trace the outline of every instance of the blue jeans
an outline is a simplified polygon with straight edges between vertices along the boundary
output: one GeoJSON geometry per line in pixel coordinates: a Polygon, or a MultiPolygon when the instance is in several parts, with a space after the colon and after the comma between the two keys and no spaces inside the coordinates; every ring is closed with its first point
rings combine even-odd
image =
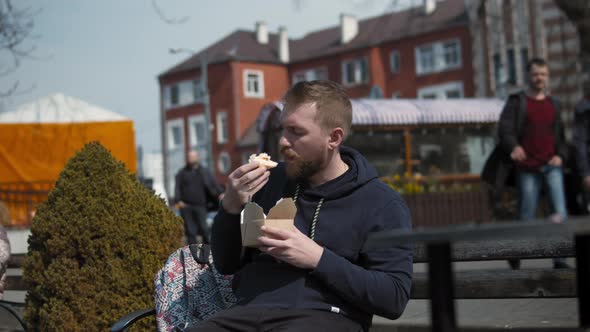
{"type": "MultiPolygon", "coordinates": [[[[562,167],[545,165],[537,172],[530,172],[521,170],[519,176],[520,202],[520,217],[521,221],[528,221],[535,218],[540,195],[541,187],[544,183],[551,204],[552,212],[560,215],[562,221],[567,220],[567,214],[562,167]]],[[[555,258],[553,262],[565,262],[565,258],[555,258]]]]}
{"type": "Polygon", "coordinates": [[[541,187],[544,183],[550,201],[553,213],[558,213],[563,221],[567,220],[567,215],[563,177],[562,168],[548,165],[544,165],[538,172],[520,171],[519,178],[520,200],[520,220],[527,221],[535,218],[540,195],[541,187]]]}

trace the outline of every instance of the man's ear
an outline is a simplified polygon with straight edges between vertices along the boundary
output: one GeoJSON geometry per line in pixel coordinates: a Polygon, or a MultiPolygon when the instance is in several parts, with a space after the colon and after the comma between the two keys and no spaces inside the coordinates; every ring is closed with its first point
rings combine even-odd
{"type": "Polygon", "coordinates": [[[344,139],[344,131],[342,128],[338,127],[333,129],[332,129],[330,134],[329,136],[328,145],[330,149],[334,150],[338,148],[342,143],[344,139]]]}

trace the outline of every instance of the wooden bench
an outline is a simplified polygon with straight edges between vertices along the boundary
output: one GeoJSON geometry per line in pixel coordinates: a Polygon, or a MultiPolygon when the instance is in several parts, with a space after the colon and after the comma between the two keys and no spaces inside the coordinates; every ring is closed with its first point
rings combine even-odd
{"type": "MultiPolygon", "coordinates": [[[[378,233],[371,236],[365,249],[382,248],[391,246],[397,243],[414,242],[414,263],[428,263],[429,273],[415,272],[413,278],[411,299],[430,299],[433,331],[456,331],[454,299],[553,298],[579,298],[580,326],[588,328],[590,324],[590,294],[588,285],[579,286],[576,280],[589,280],[590,250],[588,239],[590,232],[590,220],[572,220],[563,225],[538,223],[518,223],[471,225],[419,230],[400,234],[400,231],[378,233]],[[452,274],[452,262],[459,262],[505,260],[514,258],[525,259],[532,259],[576,256],[578,269],[565,269],[489,270],[461,271],[452,274]]],[[[112,327],[112,331],[123,331],[139,319],[155,314],[153,309],[146,309],[132,313],[121,319],[112,327]]],[[[25,284],[20,276],[8,276],[6,290],[25,290],[25,284]]],[[[24,255],[13,255],[8,268],[20,268],[24,259],[24,255]]],[[[17,303],[8,303],[12,307],[22,305],[17,303]]]]}
{"type": "Polygon", "coordinates": [[[389,231],[372,234],[363,250],[369,250],[394,246],[392,245],[415,243],[415,262],[423,262],[428,264],[428,273],[418,273],[414,275],[412,299],[430,299],[432,331],[439,332],[457,331],[454,299],[523,298],[546,297],[577,297],[579,306],[579,327],[586,329],[590,328],[590,236],[590,220],[586,218],[571,218],[566,224],[543,223],[543,222],[470,225],[410,231],[406,232],[389,231]],[[463,271],[454,274],[452,270],[452,261],[461,261],[502,260],[512,258],[528,259],[535,258],[568,257],[575,256],[577,269],[552,270],[554,269],[524,270],[463,271]]]}

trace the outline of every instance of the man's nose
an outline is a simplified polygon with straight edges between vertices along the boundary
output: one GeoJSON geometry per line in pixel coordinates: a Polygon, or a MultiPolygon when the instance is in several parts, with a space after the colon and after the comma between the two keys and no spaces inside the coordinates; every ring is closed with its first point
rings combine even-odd
{"type": "Polygon", "coordinates": [[[290,144],[286,138],[285,135],[282,134],[279,140],[279,145],[282,147],[289,147],[290,145],[290,144]]]}

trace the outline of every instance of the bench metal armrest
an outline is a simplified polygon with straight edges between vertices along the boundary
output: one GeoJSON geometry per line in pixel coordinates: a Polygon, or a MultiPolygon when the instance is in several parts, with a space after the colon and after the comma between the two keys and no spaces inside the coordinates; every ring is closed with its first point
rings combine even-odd
{"type": "Polygon", "coordinates": [[[21,316],[12,308],[16,306],[20,307],[24,306],[24,303],[15,302],[0,300],[0,308],[2,308],[9,312],[11,315],[15,317],[25,332],[27,328],[25,323],[21,317],[21,316]]]}
{"type": "Polygon", "coordinates": [[[141,309],[130,313],[119,319],[116,323],[111,326],[111,332],[122,332],[127,329],[137,321],[143,318],[148,316],[155,315],[156,311],[152,308],[148,309],[141,309]]]}

